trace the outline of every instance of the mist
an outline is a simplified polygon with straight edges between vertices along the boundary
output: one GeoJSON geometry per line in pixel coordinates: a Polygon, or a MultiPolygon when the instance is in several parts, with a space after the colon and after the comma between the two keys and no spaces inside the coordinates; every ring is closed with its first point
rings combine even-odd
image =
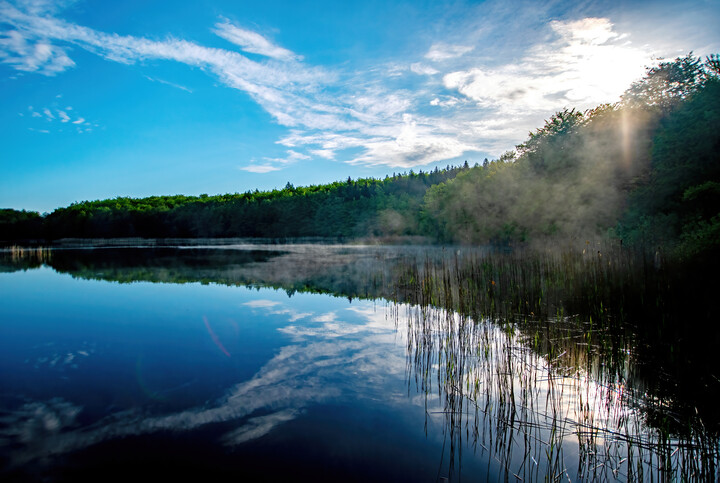
{"type": "MultiPolygon", "coordinates": [[[[662,217],[649,221],[651,207],[657,211],[672,211],[684,191],[697,183],[717,178],[717,126],[720,113],[707,98],[716,99],[718,77],[710,56],[705,63],[688,56],[650,69],[645,77],[631,86],[620,102],[601,106],[584,112],[568,109],[557,112],[540,128],[530,133],[527,141],[498,159],[460,173],[453,179],[429,189],[424,200],[425,222],[437,238],[447,241],[478,244],[490,243],[505,245],[521,243],[541,244],[554,243],[572,244],[576,241],[612,240],[640,245],[679,245],[684,236],[681,221],[669,228],[662,217]],[[693,149],[688,145],[689,159],[671,169],[663,168],[662,143],[674,145],[683,142],[688,127],[701,131],[698,136],[711,140],[693,149]],[[676,129],[673,124],[685,111],[695,109],[697,104],[702,106],[705,117],[696,117],[676,129]],[[659,188],[659,171],[663,172],[665,185],[679,184],[680,189],[659,188]],[[664,231],[662,239],[650,235],[664,231]],[[644,231],[640,236],[637,232],[644,223],[644,231]],[[690,178],[686,174],[691,171],[696,174],[690,178]]],[[[718,212],[711,207],[704,215],[708,219],[718,212]]],[[[684,153],[672,153],[676,159],[684,153]]]]}

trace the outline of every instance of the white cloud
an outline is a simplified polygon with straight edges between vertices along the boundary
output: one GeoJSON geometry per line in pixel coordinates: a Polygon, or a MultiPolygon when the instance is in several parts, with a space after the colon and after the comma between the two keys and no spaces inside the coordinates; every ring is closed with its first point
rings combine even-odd
{"type": "Polygon", "coordinates": [[[331,149],[314,149],[309,150],[309,152],[314,155],[322,158],[329,159],[331,160],[335,158],[335,152],[331,149]]]}
{"type": "Polygon", "coordinates": [[[571,22],[554,21],[549,24],[557,39],[551,42],[535,45],[522,60],[516,63],[506,64],[491,68],[474,68],[449,73],[442,78],[446,89],[454,90],[475,101],[482,107],[497,108],[503,115],[533,112],[545,113],[565,107],[591,107],[603,102],[615,102],[632,81],[642,76],[645,64],[650,60],[651,54],[645,50],[614,42],[621,36],[613,31],[613,24],[607,19],[588,18],[571,22]]]}
{"type": "Polygon", "coordinates": [[[244,52],[257,54],[280,60],[303,60],[301,57],[286,49],[278,46],[272,43],[258,33],[248,30],[242,29],[226,21],[221,23],[216,23],[214,32],[221,37],[241,47],[244,52]]]}
{"type": "Polygon", "coordinates": [[[184,86],[164,80],[163,79],[155,78],[146,75],[145,78],[151,81],[152,82],[156,82],[165,85],[167,85],[190,93],[194,92],[192,90],[184,86]]]}
{"type": "Polygon", "coordinates": [[[460,156],[466,151],[471,151],[475,148],[458,140],[456,136],[450,134],[446,135],[435,134],[433,125],[419,125],[410,114],[406,114],[402,117],[404,123],[397,136],[387,139],[380,138],[366,142],[367,151],[350,162],[357,164],[383,164],[394,167],[410,168],[418,165],[442,161],[460,156]]]}
{"type": "MultiPolygon", "coordinates": [[[[316,157],[366,165],[409,168],[448,161],[480,150],[498,155],[523,140],[527,132],[542,124],[542,120],[563,107],[584,108],[615,100],[630,83],[641,76],[654,53],[629,43],[632,38],[617,32],[608,18],[585,18],[547,22],[542,31],[517,37],[520,27],[513,29],[517,45],[509,56],[496,53],[492,37],[499,33],[467,19],[465,28],[469,35],[446,36],[432,44],[427,52],[417,52],[416,58],[399,62],[386,61],[354,73],[346,67],[326,68],[309,65],[298,55],[258,33],[222,20],[212,27],[214,33],[240,47],[241,51],[212,48],[176,38],[157,40],[102,32],[64,21],[47,10],[41,15],[31,8],[18,8],[0,0],[0,15],[10,27],[0,38],[0,60],[16,69],[52,75],[74,65],[64,49],[84,49],[115,62],[130,64],[141,61],[166,60],[201,68],[227,86],[244,92],[289,131],[277,141],[289,149],[284,156],[259,158],[238,169],[254,173],[268,173],[316,157]],[[513,120],[500,126],[488,122],[493,119],[513,120]],[[241,52],[262,56],[252,60],[241,52]]],[[[502,9],[507,17],[514,14],[510,9],[502,9]]],[[[168,83],[149,76],[154,81],[168,83]]]]}
{"type": "Polygon", "coordinates": [[[313,317],[312,320],[314,322],[325,322],[323,323],[334,322],[337,318],[337,314],[334,312],[329,312],[324,314],[323,314],[313,317]]]}
{"type": "MultiPolygon", "coordinates": [[[[216,24],[216,33],[234,40],[247,51],[271,57],[270,61],[256,62],[235,52],[205,47],[183,40],[153,41],[141,38],[104,33],[49,17],[33,16],[4,4],[0,12],[13,23],[21,26],[29,37],[42,35],[55,41],[69,42],[116,62],[130,63],[148,59],[167,59],[205,68],[231,87],[245,91],[282,125],[298,128],[300,135],[295,145],[315,151],[316,155],[329,158],[338,148],[327,142],[320,146],[309,145],[307,137],[318,131],[336,135],[343,145],[367,151],[351,161],[392,166],[426,164],[449,152],[455,154],[460,143],[453,143],[445,136],[424,140],[417,138],[427,130],[416,130],[411,144],[403,116],[413,107],[412,92],[388,90],[380,86],[347,87],[341,90],[352,94],[328,95],[321,92],[320,85],[334,85],[336,74],[300,63],[300,58],[291,52],[276,46],[260,35],[235,27],[227,22],[216,24]],[[382,152],[382,146],[394,146],[389,156],[382,152]],[[415,147],[422,148],[418,153],[404,152],[415,147]]],[[[267,158],[240,168],[248,172],[265,173],[277,170],[288,164],[309,159],[310,151],[289,151],[285,158],[267,158]]]]}
{"type": "MultiPolygon", "coordinates": [[[[357,311],[358,323],[339,323],[336,332],[322,331],[298,335],[291,345],[283,347],[250,378],[228,388],[226,395],[216,401],[178,411],[151,415],[132,410],[117,412],[99,424],[86,425],[77,419],[83,407],[57,398],[44,402],[30,402],[5,416],[5,423],[14,430],[7,435],[9,455],[14,464],[24,464],[89,447],[102,442],[131,435],[151,434],[162,431],[190,431],[216,423],[236,423],[238,427],[222,436],[221,441],[229,446],[251,441],[298,417],[308,408],[343,397],[371,397],[393,406],[397,395],[407,413],[407,402],[415,405],[420,417],[423,413],[424,399],[408,398],[404,390],[389,393],[388,388],[403,388],[405,383],[405,344],[397,338],[393,321],[369,308],[357,311]]],[[[289,326],[287,332],[292,335],[294,326],[289,326]]]]}
{"type": "MultiPolygon", "coordinates": [[[[154,41],[137,37],[108,34],[50,17],[32,15],[3,3],[0,12],[29,39],[43,38],[53,42],[65,42],[90,51],[116,62],[133,63],[140,60],[165,59],[205,68],[228,86],[245,91],[281,124],[295,129],[292,134],[278,141],[292,148],[285,157],[264,159],[239,168],[247,172],[264,173],[278,170],[293,163],[310,159],[310,155],[331,159],[342,149],[354,147],[357,153],[349,162],[363,164],[411,167],[460,156],[464,150],[475,149],[472,142],[453,139],[452,133],[438,129],[439,120],[407,117],[415,108],[417,91],[390,89],[380,81],[367,82],[362,75],[352,76],[348,85],[336,85],[337,73],[302,64],[300,56],[275,45],[259,34],[239,28],[226,21],[215,25],[216,33],[242,47],[244,51],[269,57],[268,61],[254,61],[236,52],[205,47],[183,40],[154,41]],[[340,90],[335,93],[325,93],[323,86],[340,90]],[[317,135],[323,138],[316,144],[317,135]]],[[[456,57],[470,51],[466,46],[436,44],[429,54],[429,58],[456,57]]],[[[411,68],[430,77],[437,70],[416,62],[411,68]]]]}
{"type": "Polygon", "coordinates": [[[37,15],[42,14],[51,14],[66,8],[68,6],[76,2],[78,0],[20,0],[25,9],[29,12],[37,15]]]}
{"type": "Polygon", "coordinates": [[[249,302],[247,302],[242,305],[248,306],[254,308],[265,308],[274,307],[281,304],[280,302],[269,300],[263,299],[254,300],[249,302]]]}
{"type": "Polygon", "coordinates": [[[626,37],[612,31],[612,23],[606,18],[586,18],[576,21],[563,22],[557,20],[550,22],[551,28],[562,37],[570,42],[576,42],[581,44],[594,45],[602,45],[612,39],[616,39],[620,37],[626,37]]]}
{"type": "Polygon", "coordinates": [[[273,314],[284,315],[288,315],[288,321],[293,322],[309,317],[314,314],[310,312],[300,312],[290,309],[284,308],[286,309],[272,310],[269,312],[273,314]]]}
{"type": "Polygon", "coordinates": [[[249,419],[246,424],[235,430],[226,434],[223,439],[227,445],[236,445],[257,439],[267,434],[280,425],[296,418],[299,412],[294,409],[285,409],[287,410],[278,411],[270,414],[249,419]]]}
{"type": "Polygon", "coordinates": [[[250,165],[240,168],[241,170],[261,174],[280,170],[290,165],[299,161],[311,159],[311,157],[302,153],[292,150],[287,150],[287,156],[280,158],[271,158],[269,157],[263,158],[264,163],[261,164],[257,164],[253,161],[250,165]]]}
{"type": "Polygon", "coordinates": [[[441,43],[434,43],[425,55],[425,58],[437,62],[443,61],[460,57],[474,50],[474,46],[456,45],[441,43]]]}
{"type": "MultiPolygon", "coordinates": [[[[70,124],[75,125],[75,131],[79,133],[90,132],[90,128],[81,127],[91,125],[82,117],[78,116],[75,118],[76,114],[71,106],[66,106],[62,109],[57,108],[57,102],[53,102],[54,107],[44,107],[40,111],[35,110],[33,106],[28,106],[28,110],[31,114],[31,118],[41,118],[46,121],[43,126],[51,125],[59,120],[61,124],[70,124]]],[[[39,129],[30,127],[29,129],[36,132],[49,133],[50,129],[39,129]]],[[[61,98],[59,94],[56,98],[61,98]]]]}
{"type": "Polygon", "coordinates": [[[458,98],[451,96],[443,96],[442,101],[438,96],[430,101],[431,106],[449,107],[453,107],[462,102],[458,98]]]}
{"type": "Polygon", "coordinates": [[[274,171],[280,170],[282,168],[269,164],[250,164],[250,165],[238,168],[245,171],[258,174],[262,174],[274,171]]]}
{"type": "Polygon", "coordinates": [[[26,38],[25,33],[18,30],[11,30],[0,33],[0,62],[7,64],[20,71],[35,72],[48,76],[53,76],[75,65],[73,61],[66,55],[65,50],[53,45],[46,40],[39,38],[26,38]]]}
{"type": "Polygon", "coordinates": [[[300,160],[306,160],[311,159],[310,156],[303,154],[293,150],[287,150],[287,156],[283,158],[263,158],[267,161],[273,162],[281,164],[288,164],[293,163],[300,160]]]}
{"type": "Polygon", "coordinates": [[[306,318],[313,315],[312,313],[304,312],[290,312],[289,322],[294,322],[301,319],[306,318]]]}
{"type": "Polygon", "coordinates": [[[410,69],[411,71],[419,75],[434,75],[440,72],[439,71],[427,65],[420,63],[412,63],[410,69]]]}
{"type": "Polygon", "coordinates": [[[235,52],[219,49],[204,47],[188,41],[172,39],[161,41],[154,41],[137,37],[108,34],[84,27],[67,23],[59,19],[49,17],[29,15],[3,2],[0,6],[0,13],[6,20],[22,29],[24,38],[33,38],[42,37],[71,43],[103,56],[109,60],[128,64],[147,59],[161,59],[172,60],[194,66],[206,67],[220,77],[222,81],[234,87],[245,90],[263,103],[282,100],[283,94],[277,88],[282,86],[299,85],[304,87],[323,78],[332,78],[318,69],[305,68],[294,63],[263,63],[253,61],[235,52]]]}

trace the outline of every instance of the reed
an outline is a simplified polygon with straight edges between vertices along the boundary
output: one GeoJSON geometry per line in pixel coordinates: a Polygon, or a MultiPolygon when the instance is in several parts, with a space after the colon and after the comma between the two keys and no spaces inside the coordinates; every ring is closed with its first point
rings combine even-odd
{"type": "Polygon", "coordinates": [[[106,250],[5,250],[0,256],[7,269],[23,269],[44,263],[74,276],[127,282],[137,280],[181,283],[192,281],[281,288],[291,293],[297,291],[323,292],[350,298],[390,299],[389,315],[407,332],[407,387],[424,393],[427,414],[441,413],[448,444],[447,473],[461,473],[463,451],[481,452],[500,464],[509,479],[669,479],[720,479],[720,414],[715,410],[720,391],[720,372],[714,356],[720,332],[716,329],[715,276],[718,261],[707,260],[701,265],[623,250],[621,246],[587,243],[563,249],[502,251],[478,248],[338,247],[293,246],[277,251],[256,253],[245,250],[180,250],[169,248],[106,250]]]}
{"type": "Polygon", "coordinates": [[[9,259],[10,263],[17,265],[39,266],[45,263],[49,263],[52,259],[52,251],[49,247],[37,246],[28,247],[17,245],[12,245],[8,247],[0,250],[0,262],[3,259],[9,259]]]}
{"type": "Polygon", "coordinates": [[[405,309],[408,333],[408,382],[428,397],[439,395],[450,441],[450,474],[461,458],[461,448],[468,446],[500,462],[508,479],[607,479],[718,480],[720,457],[720,426],[708,411],[697,410],[709,401],[685,400],[658,381],[658,370],[646,368],[647,344],[658,340],[658,335],[672,333],[677,275],[668,267],[657,267],[644,257],[617,249],[584,251],[495,253],[481,250],[457,250],[401,263],[394,300],[405,309]]]}

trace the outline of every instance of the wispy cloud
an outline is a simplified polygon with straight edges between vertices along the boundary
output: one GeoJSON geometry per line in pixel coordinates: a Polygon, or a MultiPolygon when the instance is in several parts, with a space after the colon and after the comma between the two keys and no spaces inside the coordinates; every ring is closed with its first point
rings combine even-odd
{"type": "Polygon", "coordinates": [[[261,174],[269,173],[270,172],[277,171],[283,168],[266,163],[264,164],[251,164],[247,166],[240,167],[239,169],[245,171],[252,173],[261,174]]]}
{"type": "Polygon", "coordinates": [[[314,314],[310,312],[300,312],[293,309],[285,308],[280,309],[270,310],[270,313],[274,314],[283,315],[288,315],[288,322],[294,322],[303,319],[308,318],[314,314]]]}
{"type": "Polygon", "coordinates": [[[474,46],[460,45],[456,45],[441,43],[434,43],[425,55],[426,58],[432,61],[439,62],[459,57],[474,50],[474,46]]]}
{"type": "Polygon", "coordinates": [[[214,32],[219,36],[241,47],[243,51],[260,55],[280,60],[302,60],[302,56],[298,56],[289,50],[274,44],[258,33],[240,28],[227,21],[215,25],[214,32]]]}
{"type": "Polygon", "coordinates": [[[335,158],[335,152],[331,149],[312,149],[308,151],[313,155],[326,159],[330,159],[330,160],[335,158]]]}
{"type": "MultiPolygon", "coordinates": [[[[254,440],[267,434],[283,424],[301,416],[305,410],[325,402],[350,397],[369,397],[393,406],[396,400],[402,401],[404,411],[408,410],[407,403],[415,404],[419,415],[423,414],[424,398],[410,400],[403,389],[405,382],[405,335],[383,311],[376,311],[372,304],[361,302],[361,306],[342,311],[343,319],[313,327],[291,325],[278,329],[292,338],[292,343],[279,349],[252,377],[229,388],[226,395],[216,401],[178,411],[151,415],[131,410],[118,412],[96,424],[86,425],[81,420],[82,406],[57,398],[46,401],[30,402],[3,416],[7,431],[0,442],[12,464],[21,465],[35,460],[64,454],[116,438],[168,431],[191,431],[216,423],[236,423],[238,427],[222,436],[222,442],[230,446],[254,440]]],[[[265,300],[257,300],[258,304],[250,303],[245,305],[273,310],[279,304],[267,304],[265,300]]]]}
{"type": "Polygon", "coordinates": [[[284,157],[274,158],[267,157],[263,158],[263,162],[259,164],[253,161],[249,165],[240,167],[241,170],[259,174],[277,171],[284,168],[287,164],[292,164],[298,161],[307,160],[311,159],[311,156],[292,150],[287,150],[287,156],[284,157]]]}
{"type": "Polygon", "coordinates": [[[321,314],[312,318],[313,323],[314,322],[321,322],[325,323],[330,322],[334,322],[337,318],[337,314],[334,312],[327,312],[329,313],[321,314]]]}
{"type": "Polygon", "coordinates": [[[259,299],[244,303],[243,305],[253,308],[267,308],[274,307],[280,305],[280,302],[270,300],[262,299],[259,299]]]}
{"type": "Polygon", "coordinates": [[[249,419],[246,424],[235,430],[226,434],[223,438],[224,442],[229,445],[237,445],[257,439],[269,433],[278,426],[294,419],[298,416],[299,411],[294,409],[287,409],[275,412],[270,414],[249,419]]]}
{"type": "Polygon", "coordinates": [[[434,106],[447,107],[452,107],[456,105],[461,102],[459,99],[453,96],[443,96],[443,100],[439,97],[434,98],[430,101],[430,105],[434,106]]]}
{"type": "Polygon", "coordinates": [[[169,86],[191,93],[193,92],[192,90],[186,87],[172,82],[157,78],[151,77],[146,75],[145,78],[150,81],[152,82],[156,82],[161,84],[169,86]]]}
{"type": "MultiPolygon", "coordinates": [[[[28,110],[31,118],[45,120],[42,124],[43,128],[33,127],[28,127],[29,130],[42,133],[49,133],[52,131],[47,127],[55,125],[55,127],[50,128],[54,131],[67,131],[67,129],[63,129],[62,125],[66,124],[71,125],[73,131],[79,133],[84,133],[91,132],[97,125],[90,122],[76,114],[71,106],[66,106],[62,108],[57,107],[57,102],[52,102],[53,106],[40,109],[36,109],[32,106],[28,106],[28,110]]],[[[56,99],[60,99],[59,95],[56,99]]]]}
{"type": "Polygon", "coordinates": [[[263,163],[258,163],[253,160],[249,165],[240,167],[241,170],[251,173],[263,174],[281,170],[286,166],[306,159],[311,159],[311,157],[306,154],[300,153],[291,149],[287,149],[287,156],[280,158],[263,158],[263,163]]]}
{"type": "Polygon", "coordinates": [[[366,152],[356,158],[352,162],[358,164],[384,164],[406,168],[429,163],[439,162],[461,156],[465,151],[473,151],[477,149],[472,145],[464,143],[453,134],[439,134],[436,127],[426,120],[419,123],[411,114],[404,114],[402,127],[397,135],[384,138],[377,137],[365,142],[366,152]]]}
{"type": "Polygon", "coordinates": [[[651,58],[648,51],[625,44],[621,35],[613,31],[613,25],[607,18],[588,18],[577,21],[568,22],[554,21],[549,24],[555,37],[552,41],[534,45],[520,61],[487,68],[475,67],[450,73],[443,77],[444,87],[454,90],[474,101],[481,107],[498,109],[503,115],[527,112],[546,112],[572,106],[585,107],[617,99],[632,81],[643,75],[645,63],[651,58]]]}
{"type": "Polygon", "coordinates": [[[417,62],[412,64],[411,65],[410,70],[415,73],[419,75],[434,75],[439,73],[438,70],[428,65],[417,62]]]}
{"type": "Polygon", "coordinates": [[[66,8],[78,0],[20,0],[25,9],[29,12],[37,15],[42,14],[53,14],[66,8]]]}
{"type": "MultiPolygon", "coordinates": [[[[525,27],[532,35],[515,35],[513,56],[496,53],[498,31],[477,23],[482,14],[456,21],[458,34],[418,46],[415,58],[380,63],[374,68],[353,71],[349,66],[321,67],[307,64],[302,57],[261,34],[222,19],[209,29],[239,47],[240,51],[208,47],[186,40],[169,37],[163,41],[103,32],[62,20],[54,10],[27,5],[19,7],[0,0],[0,16],[7,28],[0,36],[0,60],[18,70],[55,75],[75,65],[67,53],[79,47],[114,62],[131,64],[142,61],[152,69],[152,60],[168,60],[203,69],[228,87],[243,91],[289,131],[276,142],[288,148],[286,156],[252,159],[238,169],[254,173],[266,173],[317,157],[361,165],[409,168],[458,159],[474,152],[498,154],[523,140],[527,132],[541,124],[543,119],[564,107],[588,107],[615,100],[632,81],[640,77],[657,52],[631,43],[632,37],[617,31],[611,19],[582,17],[512,27],[515,34],[525,27]],[[252,59],[241,52],[260,56],[252,59]]],[[[496,25],[502,25],[518,13],[488,1],[496,25]]],[[[518,22],[528,22],[528,15],[520,16],[518,22]]],[[[184,88],[152,77],[148,79],[184,88]]]]}
{"type": "Polygon", "coordinates": [[[39,38],[27,38],[26,33],[18,30],[11,30],[0,33],[0,62],[7,64],[19,71],[36,72],[48,76],[53,76],[75,65],[63,49],[39,38]]]}
{"type": "Polygon", "coordinates": [[[263,158],[267,161],[282,164],[287,164],[295,162],[301,160],[305,160],[310,159],[310,156],[303,154],[293,150],[287,150],[287,156],[280,158],[263,158]]]}

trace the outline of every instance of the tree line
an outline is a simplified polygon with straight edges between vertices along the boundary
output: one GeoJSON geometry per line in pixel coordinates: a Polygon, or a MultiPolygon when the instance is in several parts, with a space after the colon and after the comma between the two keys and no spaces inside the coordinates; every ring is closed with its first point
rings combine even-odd
{"type": "Polygon", "coordinates": [[[716,54],[701,60],[691,54],[649,68],[644,77],[630,86],[619,102],[584,111],[565,109],[553,115],[523,143],[496,160],[433,171],[345,181],[305,187],[286,186],[282,189],[210,196],[156,196],[139,199],[125,197],[76,203],[44,215],[28,211],[0,210],[0,240],[55,239],[70,237],[249,237],[277,238],[308,237],[361,238],[365,237],[422,236],[441,242],[503,245],[598,237],[620,240],[628,246],[692,255],[717,250],[720,236],[720,59],[716,54]]]}
{"type": "Polygon", "coordinates": [[[43,216],[38,213],[5,209],[0,212],[0,240],[37,239],[135,237],[253,237],[272,238],[319,237],[348,238],[415,235],[421,232],[419,216],[424,195],[429,187],[454,177],[461,171],[470,169],[467,163],[461,167],[448,166],[442,170],[398,174],[381,179],[369,178],[342,181],[305,187],[295,187],[289,183],[282,189],[210,196],[189,196],[181,195],[140,198],[119,197],[112,199],[74,203],[43,216]]]}
{"type": "Polygon", "coordinates": [[[429,189],[423,203],[425,229],[438,240],[473,243],[515,243],[580,239],[599,237],[620,241],[627,246],[691,256],[719,249],[720,243],[720,58],[715,54],[703,60],[691,54],[650,68],[642,79],[630,86],[619,102],[584,111],[565,109],[555,114],[513,151],[482,167],[471,169],[429,189]]]}

